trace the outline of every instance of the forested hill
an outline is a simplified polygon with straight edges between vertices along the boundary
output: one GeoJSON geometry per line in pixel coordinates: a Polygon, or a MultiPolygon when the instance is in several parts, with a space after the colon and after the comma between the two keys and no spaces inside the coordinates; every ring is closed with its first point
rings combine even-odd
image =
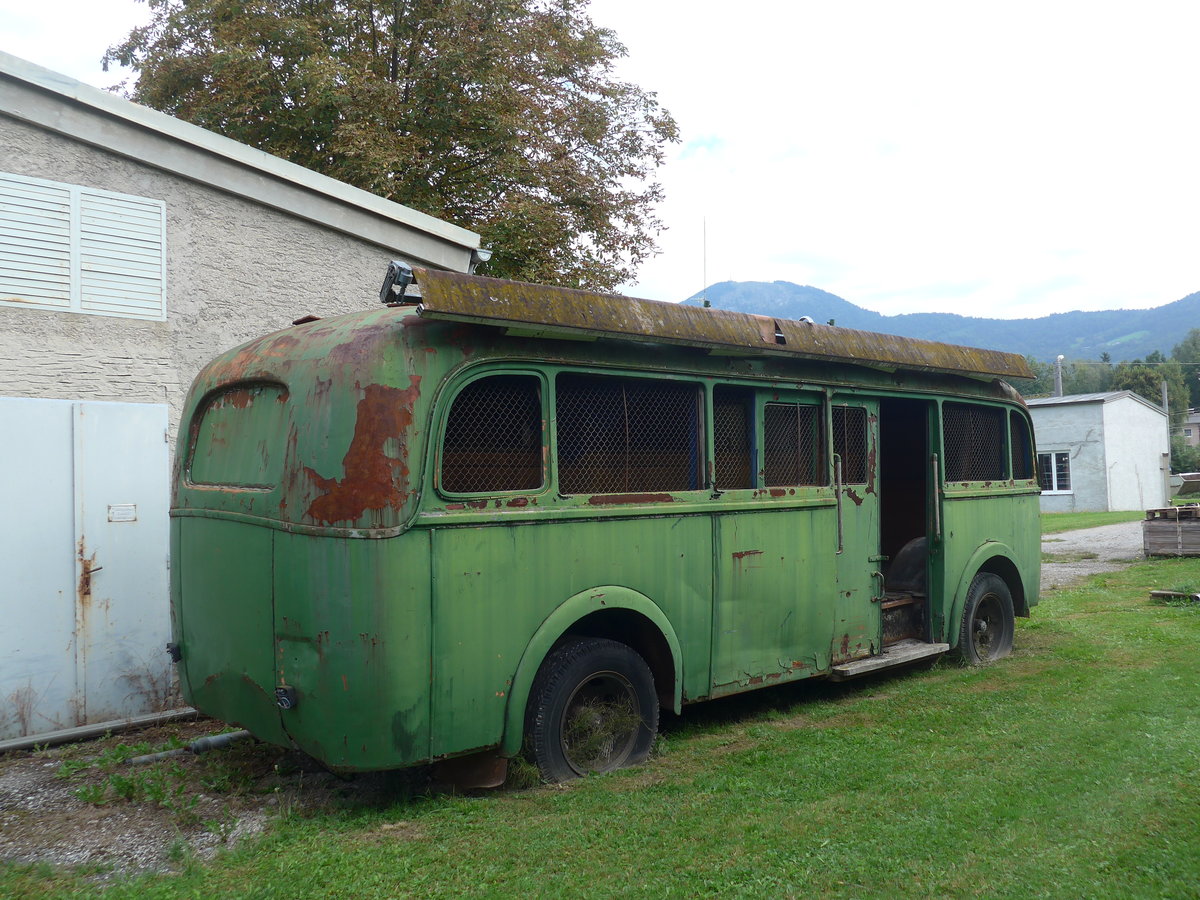
{"type": "MultiPolygon", "coordinates": [[[[886,316],[857,306],[837,296],[817,288],[778,282],[723,282],[710,286],[705,293],[712,307],[792,319],[808,316],[821,324],[833,319],[838,326],[1018,353],[1049,362],[1061,353],[1069,359],[1097,359],[1106,351],[1113,362],[1142,358],[1157,349],[1167,356],[1192,328],[1200,328],[1200,291],[1161,307],[1144,310],[1075,311],[1036,318],[1014,319],[977,318],[947,313],[920,313],[886,316]]],[[[689,305],[699,305],[701,293],[685,301],[689,305]]]]}

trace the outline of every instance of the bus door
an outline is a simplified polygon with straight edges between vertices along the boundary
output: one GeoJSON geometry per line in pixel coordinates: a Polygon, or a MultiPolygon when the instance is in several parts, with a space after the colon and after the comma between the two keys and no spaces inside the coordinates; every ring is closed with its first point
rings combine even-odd
{"type": "Polygon", "coordinates": [[[837,501],[836,542],[836,584],[831,659],[834,664],[879,653],[882,649],[881,626],[881,603],[883,596],[882,558],[880,554],[880,496],[878,486],[879,401],[846,395],[832,397],[830,425],[833,449],[833,476],[837,501]]]}
{"type": "Polygon", "coordinates": [[[712,644],[712,697],[827,670],[836,574],[830,551],[836,510],[830,494],[825,435],[826,410],[820,392],[759,391],[749,388],[719,385],[714,394],[715,473],[714,486],[728,506],[713,515],[716,578],[712,644]]]}

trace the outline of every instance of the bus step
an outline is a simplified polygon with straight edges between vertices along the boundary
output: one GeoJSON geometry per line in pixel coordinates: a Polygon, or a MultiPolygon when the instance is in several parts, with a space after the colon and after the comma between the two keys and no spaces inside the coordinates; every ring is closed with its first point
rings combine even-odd
{"type": "Polygon", "coordinates": [[[832,680],[842,681],[884,669],[907,664],[945,653],[950,649],[949,644],[943,643],[930,643],[913,639],[905,639],[897,642],[887,647],[882,653],[834,666],[830,676],[832,680]]]}

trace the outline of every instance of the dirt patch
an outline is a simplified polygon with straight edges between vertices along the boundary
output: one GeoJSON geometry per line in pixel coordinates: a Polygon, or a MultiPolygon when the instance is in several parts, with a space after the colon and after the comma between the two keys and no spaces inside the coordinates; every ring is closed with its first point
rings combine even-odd
{"type": "MultiPolygon", "coordinates": [[[[344,779],[325,770],[305,755],[249,739],[199,755],[188,753],[149,763],[131,764],[128,757],[183,744],[223,730],[220,722],[201,718],[38,751],[12,752],[0,756],[0,860],[84,867],[101,879],[172,868],[192,858],[209,859],[219,850],[268,828],[274,817],[292,812],[303,813],[336,806],[388,804],[413,793],[412,776],[400,777],[386,773],[344,779]]],[[[396,828],[398,837],[411,837],[404,828],[396,828]]]]}
{"type": "Polygon", "coordinates": [[[1092,575],[1122,569],[1144,559],[1141,521],[1135,521],[1059,533],[1042,537],[1042,557],[1041,591],[1046,591],[1073,585],[1092,575]]]}

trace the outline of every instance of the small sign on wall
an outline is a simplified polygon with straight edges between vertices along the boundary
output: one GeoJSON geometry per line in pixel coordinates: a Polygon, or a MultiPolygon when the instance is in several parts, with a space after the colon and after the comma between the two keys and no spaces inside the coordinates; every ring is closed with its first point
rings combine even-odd
{"type": "Polygon", "coordinates": [[[107,520],[111,523],[128,522],[137,522],[137,509],[136,504],[111,504],[107,506],[108,512],[107,520]]]}

